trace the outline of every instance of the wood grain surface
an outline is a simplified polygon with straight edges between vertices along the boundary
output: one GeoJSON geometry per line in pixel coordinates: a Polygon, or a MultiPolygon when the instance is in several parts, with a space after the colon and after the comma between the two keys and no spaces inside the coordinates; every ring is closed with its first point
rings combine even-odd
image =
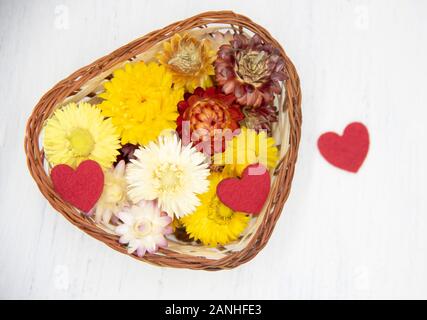
{"type": "Polygon", "coordinates": [[[375,0],[342,0],[213,1],[209,0],[153,1],[60,1],[0,1],[0,298],[139,299],[296,299],[427,298],[427,120],[427,42],[427,2],[422,0],[375,0]],[[234,270],[211,273],[200,271],[164,269],[141,263],[118,253],[80,232],[52,209],[41,195],[26,168],[23,144],[26,119],[43,93],[78,68],[152,30],[203,11],[230,9],[248,16],[269,30],[284,47],[300,73],[303,96],[303,133],[292,191],[269,244],[253,261],[234,270]],[[332,167],[321,156],[316,146],[318,136],[326,131],[341,132],[351,121],[362,121],[370,130],[371,148],[364,164],[356,175],[332,167]]]}

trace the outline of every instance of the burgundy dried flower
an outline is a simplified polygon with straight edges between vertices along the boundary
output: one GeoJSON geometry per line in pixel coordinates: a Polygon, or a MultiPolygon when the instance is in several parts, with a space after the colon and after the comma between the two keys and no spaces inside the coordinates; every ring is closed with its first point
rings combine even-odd
{"type": "Polygon", "coordinates": [[[269,136],[273,135],[272,134],[272,124],[278,121],[278,112],[275,106],[271,105],[264,105],[266,106],[261,106],[257,108],[253,108],[247,107],[243,108],[243,112],[246,118],[242,121],[246,127],[256,130],[258,132],[261,130],[266,130],[269,136]]]}
{"type": "Polygon", "coordinates": [[[135,150],[139,148],[139,145],[135,145],[130,143],[128,143],[124,145],[119,150],[120,154],[117,157],[117,159],[114,165],[115,165],[121,161],[122,160],[124,160],[126,164],[130,162],[131,159],[135,159],[134,152],[135,150]]]}
{"type": "Polygon", "coordinates": [[[281,90],[280,81],[284,81],[288,78],[285,68],[285,62],[281,55],[279,50],[271,45],[264,42],[259,35],[255,34],[252,38],[248,38],[245,34],[235,34],[230,44],[222,45],[217,54],[217,60],[215,61],[216,81],[222,88],[223,92],[227,94],[234,93],[238,103],[245,106],[258,107],[262,105],[268,105],[272,103],[274,99],[274,94],[280,94],[281,90]]]}

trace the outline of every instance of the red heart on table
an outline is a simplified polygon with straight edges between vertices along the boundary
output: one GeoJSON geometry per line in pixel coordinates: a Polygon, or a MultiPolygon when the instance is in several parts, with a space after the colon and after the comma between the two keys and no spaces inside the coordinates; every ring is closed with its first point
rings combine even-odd
{"type": "Polygon", "coordinates": [[[92,160],[84,160],[74,171],[70,166],[63,164],[58,165],[53,168],[51,172],[51,177],[55,191],[66,201],[86,213],[90,211],[95,205],[102,193],[104,185],[104,175],[102,169],[98,163],[92,160]]]}
{"type": "Polygon", "coordinates": [[[358,121],[350,124],[345,128],[343,135],[341,136],[333,132],[328,132],[321,135],[318,140],[318,148],[323,157],[332,165],[344,170],[355,173],[359,170],[367,155],[369,147],[369,135],[367,127],[358,121]]]}
{"type": "Polygon", "coordinates": [[[270,176],[266,168],[261,165],[255,164],[249,166],[244,170],[241,178],[227,178],[223,180],[218,184],[216,192],[220,200],[227,206],[235,211],[243,212],[258,215],[262,209],[264,204],[267,199],[270,189],[270,176]]]}

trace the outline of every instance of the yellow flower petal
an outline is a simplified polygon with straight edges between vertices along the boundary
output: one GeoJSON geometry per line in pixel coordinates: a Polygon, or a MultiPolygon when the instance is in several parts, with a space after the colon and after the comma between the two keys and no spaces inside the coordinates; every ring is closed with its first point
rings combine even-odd
{"type": "Polygon", "coordinates": [[[97,162],[104,168],[109,168],[114,163],[119,152],[116,150],[120,148],[118,133],[113,124],[111,119],[105,119],[98,108],[87,103],[81,103],[79,104],[71,103],[55,111],[51,118],[47,120],[44,129],[43,147],[47,159],[52,165],[63,164],[67,164],[75,168],[84,160],[91,159],[97,162]]]}
{"type": "Polygon", "coordinates": [[[258,134],[255,130],[242,127],[240,133],[231,140],[227,141],[225,151],[214,155],[214,164],[219,165],[225,165],[224,171],[228,174],[241,176],[245,168],[249,165],[259,163],[270,169],[274,168],[276,166],[278,159],[278,150],[272,137],[268,137],[266,133],[262,131],[258,134]]]}
{"type": "Polygon", "coordinates": [[[207,39],[199,40],[187,34],[176,34],[168,41],[164,42],[163,47],[163,51],[157,54],[157,58],[160,63],[165,66],[172,75],[174,83],[178,87],[184,87],[187,91],[192,92],[198,87],[206,88],[212,85],[211,75],[214,75],[214,69],[212,64],[216,57],[216,52],[212,49],[212,45],[207,39]]]}
{"type": "Polygon", "coordinates": [[[104,116],[111,117],[112,121],[120,132],[122,144],[130,143],[135,144],[146,145],[151,141],[155,140],[163,131],[176,128],[176,118],[178,117],[177,104],[183,97],[183,89],[172,88],[172,75],[168,72],[164,66],[153,63],[146,64],[143,62],[132,64],[127,64],[124,69],[116,70],[113,74],[113,79],[104,84],[105,92],[99,95],[105,100],[99,105],[104,116]]]}
{"type": "Polygon", "coordinates": [[[222,173],[212,173],[209,178],[210,184],[209,190],[205,193],[199,196],[201,204],[197,208],[194,213],[183,217],[180,220],[184,225],[188,234],[196,240],[200,240],[205,245],[212,246],[225,245],[238,239],[247,226],[250,219],[245,213],[235,212],[223,204],[216,195],[216,188],[220,181],[228,176],[222,173]]]}

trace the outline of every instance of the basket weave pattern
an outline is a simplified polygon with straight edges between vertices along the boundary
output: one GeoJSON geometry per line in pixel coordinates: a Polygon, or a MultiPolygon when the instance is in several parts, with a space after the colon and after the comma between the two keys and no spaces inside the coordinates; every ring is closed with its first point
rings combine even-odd
{"type": "Polygon", "coordinates": [[[118,243],[118,237],[105,231],[97,226],[92,219],[80,214],[78,210],[62,200],[55,192],[48,174],[43,152],[40,142],[40,134],[44,124],[58,106],[71,97],[76,97],[89,99],[94,97],[95,88],[85,89],[87,83],[96,79],[105,79],[111,75],[111,71],[116,66],[127,61],[132,61],[137,57],[162,41],[171,37],[176,33],[206,27],[215,24],[227,25],[231,28],[239,30],[248,30],[259,35],[267,42],[271,43],[279,49],[284,58],[289,79],[285,83],[286,93],[279,111],[287,114],[289,142],[286,152],[282,157],[276,169],[269,199],[255,231],[241,250],[228,252],[218,259],[213,259],[200,254],[188,254],[172,249],[162,249],[154,254],[147,253],[144,257],[140,258],[134,255],[132,257],[155,265],[182,268],[210,270],[217,270],[234,268],[252,259],[267,243],[272,233],[289,193],[294,172],[300,138],[301,120],[301,97],[300,84],[296,69],[278,42],[262,27],[256,24],[246,17],[229,11],[207,12],[172,24],[160,30],[154,31],[124,46],[86,66],[78,70],[60,82],[44,95],[34,109],[27,123],[25,139],[25,150],[27,157],[27,165],[41,192],[55,209],[59,212],[70,222],[91,236],[103,242],[115,250],[127,254],[126,248],[118,243]]]}

